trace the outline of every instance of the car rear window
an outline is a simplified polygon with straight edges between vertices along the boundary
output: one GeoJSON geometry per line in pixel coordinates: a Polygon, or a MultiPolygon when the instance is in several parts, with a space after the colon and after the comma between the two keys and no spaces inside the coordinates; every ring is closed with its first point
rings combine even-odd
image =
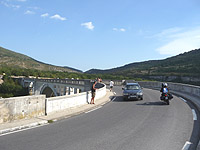
{"type": "Polygon", "coordinates": [[[137,85],[126,85],[126,89],[129,90],[137,90],[141,88],[137,85]]]}

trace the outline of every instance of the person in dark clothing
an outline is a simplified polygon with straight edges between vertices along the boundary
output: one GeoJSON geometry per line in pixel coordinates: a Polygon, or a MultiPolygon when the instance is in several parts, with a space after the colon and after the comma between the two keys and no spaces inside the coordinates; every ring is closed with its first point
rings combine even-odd
{"type": "MultiPolygon", "coordinates": [[[[168,84],[166,83],[162,83],[162,86],[160,92],[162,93],[161,96],[162,97],[166,94],[168,94],[170,99],[174,98],[173,97],[172,95],[169,91],[168,84]]],[[[162,99],[162,98],[161,97],[161,99],[162,99]]]]}
{"type": "Polygon", "coordinates": [[[95,80],[92,86],[91,91],[92,96],[90,104],[95,104],[94,101],[94,100],[96,93],[96,88],[95,87],[97,83],[95,80]]]}

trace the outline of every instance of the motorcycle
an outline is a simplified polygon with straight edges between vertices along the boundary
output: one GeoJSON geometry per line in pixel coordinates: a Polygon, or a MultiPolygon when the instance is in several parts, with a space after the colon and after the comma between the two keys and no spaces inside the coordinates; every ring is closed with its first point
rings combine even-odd
{"type": "Polygon", "coordinates": [[[161,94],[160,100],[163,101],[168,105],[170,105],[170,100],[174,97],[172,95],[167,93],[162,93],[164,94],[161,94]]]}

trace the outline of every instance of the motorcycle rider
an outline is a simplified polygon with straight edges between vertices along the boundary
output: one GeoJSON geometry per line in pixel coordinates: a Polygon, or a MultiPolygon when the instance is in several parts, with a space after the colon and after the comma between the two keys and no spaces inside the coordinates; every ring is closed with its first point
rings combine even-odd
{"type": "Polygon", "coordinates": [[[173,98],[172,93],[171,95],[169,91],[168,84],[166,83],[162,83],[162,86],[160,92],[162,92],[161,97],[161,98],[164,97],[165,94],[168,94],[170,99],[172,99],[173,98]]]}
{"type": "Polygon", "coordinates": [[[167,94],[165,93],[169,93],[169,91],[167,83],[164,83],[163,92],[163,93],[167,94]]]}

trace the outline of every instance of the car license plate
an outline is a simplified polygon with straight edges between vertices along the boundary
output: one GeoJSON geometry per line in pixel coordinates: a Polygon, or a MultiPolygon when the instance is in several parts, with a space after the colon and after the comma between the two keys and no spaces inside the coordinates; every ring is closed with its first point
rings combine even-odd
{"type": "Polygon", "coordinates": [[[136,98],[136,96],[132,95],[133,96],[129,96],[132,98],[136,98]]]}

